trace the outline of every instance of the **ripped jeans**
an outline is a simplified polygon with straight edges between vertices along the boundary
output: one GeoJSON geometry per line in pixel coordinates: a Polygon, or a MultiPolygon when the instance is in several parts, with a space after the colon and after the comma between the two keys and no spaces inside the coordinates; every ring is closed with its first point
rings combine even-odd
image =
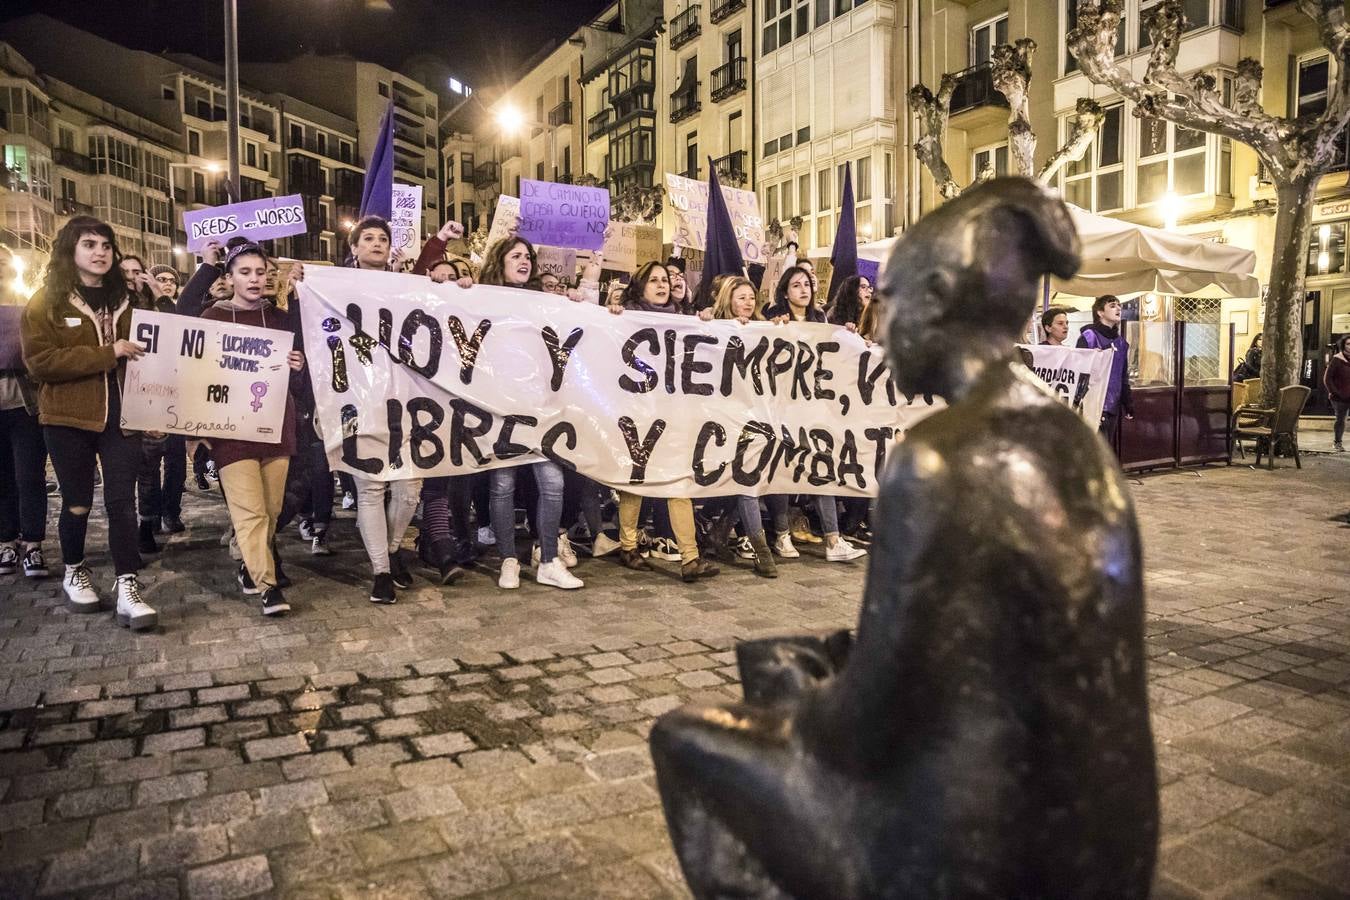
{"type": "Polygon", "coordinates": [[[357,525],[374,574],[388,574],[390,570],[390,557],[399,547],[417,508],[423,483],[422,479],[409,479],[386,482],[355,476],[357,508],[357,525]],[[390,490],[387,504],[385,498],[386,486],[390,490]]]}
{"type": "Polygon", "coordinates": [[[117,425],[109,425],[101,433],[63,426],[44,426],[45,440],[62,493],[62,503],[58,526],[63,562],[72,565],[84,562],[86,533],[95,490],[95,467],[102,465],[104,503],[108,524],[108,542],[116,575],[135,574],[142,563],[137,548],[137,523],[135,500],[136,482],[141,463],[141,434],[126,436],[117,425]]]}

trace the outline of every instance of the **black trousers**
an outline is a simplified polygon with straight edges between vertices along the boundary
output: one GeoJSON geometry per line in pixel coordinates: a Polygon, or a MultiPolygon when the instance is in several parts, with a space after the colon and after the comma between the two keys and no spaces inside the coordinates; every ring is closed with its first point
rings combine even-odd
{"type": "Polygon", "coordinates": [[[141,461],[141,438],[139,434],[127,436],[113,424],[99,433],[61,426],[44,426],[44,433],[62,493],[62,506],[58,526],[63,562],[70,566],[85,560],[85,542],[89,516],[93,504],[95,467],[101,464],[103,476],[104,502],[108,524],[108,544],[117,575],[134,574],[142,564],[137,548],[137,524],[134,492],[141,461]]]}
{"type": "Polygon", "coordinates": [[[157,440],[147,437],[142,437],[142,461],[137,482],[138,506],[139,515],[143,520],[167,516],[180,517],[186,472],[186,438],[181,435],[166,435],[163,439],[157,440]]]}
{"type": "Polygon", "coordinates": [[[20,407],[0,412],[0,543],[10,543],[19,538],[30,543],[40,543],[45,537],[47,509],[45,482],[46,445],[38,418],[20,407]]]}
{"type": "MultiPolygon", "coordinates": [[[[333,477],[322,441],[315,441],[302,448],[293,459],[290,478],[295,481],[295,491],[299,498],[298,516],[309,519],[317,526],[325,528],[331,523],[334,505],[333,477]]],[[[288,484],[288,494],[292,491],[288,484]]]]}

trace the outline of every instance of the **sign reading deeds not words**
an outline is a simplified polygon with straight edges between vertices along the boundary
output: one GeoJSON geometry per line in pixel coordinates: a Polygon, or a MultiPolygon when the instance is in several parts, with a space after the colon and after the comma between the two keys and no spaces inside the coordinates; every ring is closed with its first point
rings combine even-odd
{"type": "Polygon", "coordinates": [[[131,338],[147,350],[145,355],[128,363],[121,405],[121,427],[131,430],[167,432],[209,439],[214,437],[269,443],[280,442],[290,375],[287,356],[295,341],[292,332],[137,309],[132,312],[131,338]]]}
{"type": "Polygon", "coordinates": [[[183,212],[184,229],[187,234],[187,249],[194,251],[202,249],[209,240],[217,240],[224,246],[231,237],[242,236],[254,242],[305,233],[307,229],[301,195],[283,196],[183,212]]]}
{"type": "Polygon", "coordinates": [[[523,179],[520,183],[520,215],[519,234],[534,243],[573,249],[598,250],[602,248],[609,219],[610,199],[608,189],[523,179]]]}

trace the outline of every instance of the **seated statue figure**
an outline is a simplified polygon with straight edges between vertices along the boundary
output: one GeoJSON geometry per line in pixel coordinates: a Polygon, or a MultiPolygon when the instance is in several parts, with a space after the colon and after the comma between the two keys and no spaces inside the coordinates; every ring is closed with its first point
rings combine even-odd
{"type": "Polygon", "coordinates": [[[867,583],[853,642],[793,638],[742,645],[740,659],[746,703],[674,710],[656,722],[650,741],[666,818],[686,879],[697,898],[788,897],[815,900],[948,897],[1147,897],[1157,852],[1157,784],[1146,692],[1140,542],[1131,500],[1112,453],[1089,426],[1017,360],[1012,347],[1035,307],[1043,274],[1069,277],[1079,265],[1078,242],[1066,207],[1055,195],[1027,178],[1000,178],[968,191],[928,215],[899,239],[879,281],[891,375],[901,392],[945,397],[949,407],[916,424],[892,452],[880,488],[867,583]]]}

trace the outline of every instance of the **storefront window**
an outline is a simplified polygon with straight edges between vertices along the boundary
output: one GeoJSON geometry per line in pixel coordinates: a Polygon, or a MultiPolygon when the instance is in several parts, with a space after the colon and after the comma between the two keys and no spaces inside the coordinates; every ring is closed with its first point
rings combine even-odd
{"type": "Polygon", "coordinates": [[[1312,276],[1341,273],[1345,271],[1345,247],[1347,222],[1342,221],[1314,226],[1309,242],[1306,271],[1307,276],[1312,276]]]}

